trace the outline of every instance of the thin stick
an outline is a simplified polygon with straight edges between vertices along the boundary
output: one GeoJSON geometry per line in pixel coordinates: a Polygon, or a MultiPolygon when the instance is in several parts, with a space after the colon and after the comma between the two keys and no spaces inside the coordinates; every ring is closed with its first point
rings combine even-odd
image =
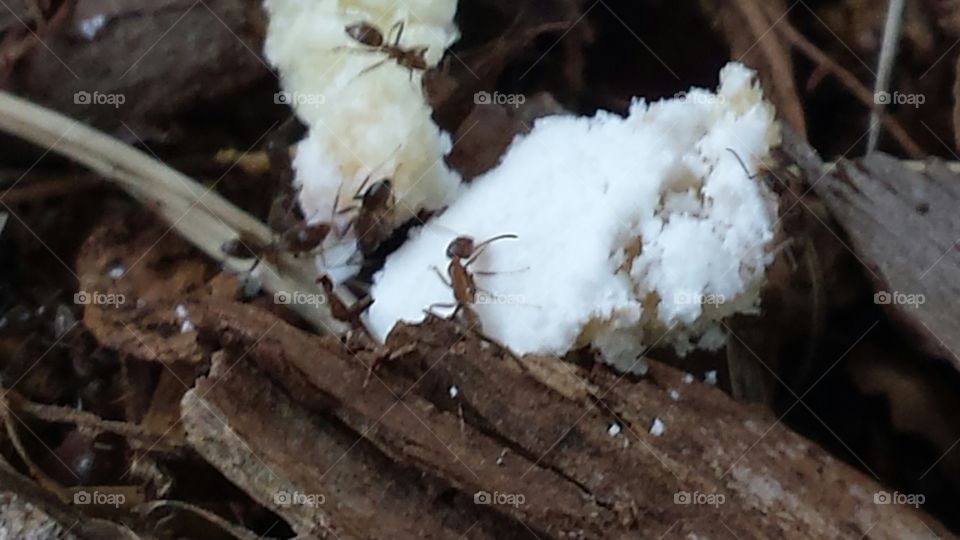
{"type": "MultiPolygon", "coordinates": [[[[815,63],[831,73],[845,86],[850,90],[851,94],[868,107],[873,109],[875,100],[873,92],[859,81],[855,76],[842,66],[837,63],[791,25],[784,17],[775,27],[787,40],[815,63]]],[[[891,135],[911,158],[921,159],[927,156],[920,146],[915,142],[897,120],[889,115],[880,113],[880,122],[888,129],[891,135]]]]}
{"type": "Polygon", "coordinates": [[[16,451],[27,468],[35,480],[44,488],[48,491],[54,494],[61,500],[65,502],[69,501],[67,490],[51,477],[33,461],[29,454],[20,437],[17,427],[17,420],[8,406],[5,399],[0,398],[0,406],[3,408],[0,412],[7,433],[16,451]]]}
{"type": "Polygon", "coordinates": [[[873,153],[877,145],[880,131],[879,126],[880,113],[885,107],[887,100],[880,100],[879,96],[889,96],[889,85],[900,37],[905,0],[889,0],[887,16],[885,25],[884,34],[878,66],[878,72],[874,89],[875,103],[870,115],[869,135],[866,154],[873,153]]]}
{"type": "Polygon", "coordinates": [[[89,412],[54,405],[50,405],[33,402],[25,398],[14,390],[0,388],[0,392],[4,393],[13,409],[37,419],[47,422],[60,423],[71,423],[77,426],[105,432],[109,432],[124,436],[133,443],[135,447],[167,452],[180,451],[186,444],[178,440],[169,441],[164,439],[165,434],[152,432],[138,425],[121,421],[105,420],[89,412]]]}
{"type": "MultiPolygon", "coordinates": [[[[0,129],[77,161],[118,184],[137,200],[159,213],[178,233],[212,258],[220,262],[230,271],[243,273],[249,270],[250,261],[227,256],[220,247],[227,241],[237,238],[242,232],[267,244],[273,239],[273,233],[267,226],[217,194],[188,177],[127,144],[58,113],[7,93],[0,91],[0,129]]],[[[264,289],[271,292],[322,294],[315,282],[318,273],[311,260],[284,254],[277,265],[269,264],[261,278],[264,289]]],[[[339,334],[346,332],[347,326],[332,317],[328,307],[304,303],[287,305],[321,332],[339,334]]],[[[338,295],[351,305],[354,299],[348,292],[338,289],[338,295]]]]}

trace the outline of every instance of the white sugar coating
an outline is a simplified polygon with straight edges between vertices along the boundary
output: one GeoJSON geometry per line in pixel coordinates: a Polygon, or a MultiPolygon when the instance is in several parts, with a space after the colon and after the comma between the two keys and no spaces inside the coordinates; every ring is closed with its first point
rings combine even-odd
{"type": "Polygon", "coordinates": [[[518,353],[561,354],[588,343],[600,350],[604,359],[624,370],[642,371],[641,355],[648,346],[671,344],[682,354],[695,347],[716,348],[725,342],[718,320],[733,313],[756,311],[774,232],[776,199],[760,178],[750,178],[730,148],[743,160],[752,175],[780,139],[773,108],[764,99],[751,70],[733,63],[721,71],[718,93],[693,88],[684,98],[651,103],[635,100],[626,118],[602,112],[593,117],[557,116],[540,119],[529,134],[514,140],[497,168],[471,182],[445,212],[411,233],[410,239],[388,259],[371,288],[375,302],[366,315],[370,327],[382,340],[398,321],[420,322],[428,306],[453,302],[452,291],[436,273],[447,273],[446,245],[457,235],[469,235],[480,241],[502,234],[515,234],[519,238],[496,241],[470,266],[483,293],[474,306],[484,333],[518,353]]]}
{"type": "MultiPolygon", "coordinates": [[[[433,68],[459,35],[453,21],[457,3],[453,0],[391,2],[384,0],[268,0],[264,3],[271,19],[265,45],[266,58],[281,71],[283,92],[282,99],[289,103],[309,129],[307,137],[297,145],[294,163],[301,207],[310,222],[332,221],[344,229],[355,212],[334,213],[334,202],[339,195],[339,211],[359,205],[354,196],[362,192],[364,180],[370,175],[373,182],[389,176],[397,201],[386,221],[395,227],[423,210],[435,210],[448,205],[461,181],[459,175],[447,167],[443,159],[452,147],[450,137],[434,124],[422,90],[422,70],[408,68],[348,36],[345,28],[360,21],[374,25],[391,45],[403,23],[400,46],[405,49],[426,47],[425,60],[433,68]]],[[[326,247],[339,243],[350,249],[328,250],[330,256],[319,261],[322,267],[337,267],[354,255],[354,233],[352,229],[342,238],[331,234],[326,247]]]]}

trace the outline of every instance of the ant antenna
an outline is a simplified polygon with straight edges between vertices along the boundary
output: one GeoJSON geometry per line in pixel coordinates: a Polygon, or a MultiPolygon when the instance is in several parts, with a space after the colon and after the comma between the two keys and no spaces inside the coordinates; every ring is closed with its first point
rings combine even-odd
{"type": "Polygon", "coordinates": [[[511,234],[504,234],[492,237],[478,244],[474,247],[475,252],[488,245],[496,241],[504,239],[519,239],[518,235],[510,233],[511,234]]]}
{"type": "Polygon", "coordinates": [[[743,160],[736,151],[731,148],[727,147],[726,150],[730,152],[737,160],[750,180],[755,179],[762,174],[759,172],[752,174],[750,173],[748,168],[743,160]]]}

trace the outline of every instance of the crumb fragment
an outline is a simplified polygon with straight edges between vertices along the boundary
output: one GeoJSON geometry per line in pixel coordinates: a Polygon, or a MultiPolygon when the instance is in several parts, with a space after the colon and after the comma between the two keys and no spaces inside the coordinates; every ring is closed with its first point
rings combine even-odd
{"type": "Polygon", "coordinates": [[[111,279],[116,280],[122,278],[125,272],[125,267],[121,264],[114,264],[108,268],[106,275],[111,279]]]}
{"type": "Polygon", "coordinates": [[[655,417],[652,423],[650,428],[649,433],[657,437],[659,437],[663,435],[665,431],[665,426],[659,417],[655,417]]]}

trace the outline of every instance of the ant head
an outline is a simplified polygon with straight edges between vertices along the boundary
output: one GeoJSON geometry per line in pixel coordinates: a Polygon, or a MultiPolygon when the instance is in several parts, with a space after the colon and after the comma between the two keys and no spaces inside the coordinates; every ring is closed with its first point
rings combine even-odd
{"type": "Polygon", "coordinates": [[[463,259],[471,257],[475,250],[475,242],[473,238],[468,236],[460,236],[451,241],[447,248],[446,254],[448,258],[456,258],[463,259]]]}
{"type": "Polygon", "coordinates": [[[384,205],[389,201],[393,194],[391,180],[384,178],[372,184],[364,194],[362,198],[363,205],[369,208],[377,208],[384,205]]]}
{"type": "Polygon", "coordinates": [[[363,44],[372,47],[378,47],[382,46],[384,42],[384,38],[380,30],[373,25],[364,21],[360,21],[349,25],[345,27],[346,32],[350,37],[363,44]]]}

